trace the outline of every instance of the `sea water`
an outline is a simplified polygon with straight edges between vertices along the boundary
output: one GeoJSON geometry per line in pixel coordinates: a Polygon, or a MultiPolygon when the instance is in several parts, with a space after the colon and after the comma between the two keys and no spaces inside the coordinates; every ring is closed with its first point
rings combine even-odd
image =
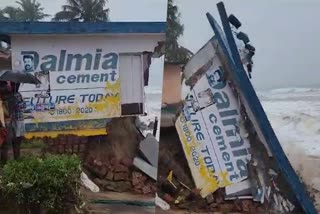
{"type": "Polygon", "coordinates": [[[156,138],[159,142],[160,132],[160,123],[161,111],[162,93],[162,89],[159,87],[152,87],[148,86],[150,87],[146,87],[145,99],[146,105],[146,111],[147,115],[145,116],[140,116],[140,121],[141,121],[147,125],[151,123],[149,122],[154,122],[156,117],[158,118],[158,124],[156,138]]]}
{"type": "Polygon", "coordinates": [[[293,167],[301,177],[307,186],[309,191],[314,194],[317,209],[320,211],[320,88],[284,88],[258,92],[259,98],[273,128],[287,156],[293,167]]]}

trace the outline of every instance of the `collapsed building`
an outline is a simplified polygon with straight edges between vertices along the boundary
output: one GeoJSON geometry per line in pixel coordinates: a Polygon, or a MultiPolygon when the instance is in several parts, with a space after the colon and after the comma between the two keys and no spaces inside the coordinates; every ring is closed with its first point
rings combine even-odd
{"type": "Polygon", "coordinates": [[[276,137],[250,81],[255,50],[246,34],[240,31],[241,23],[234,15],[227,16],[223,3],[219,3],[218,8],[223,28],[218,25],[216,20],[208,13],[207,17],[215,35],[187,62],[183,69],[184,84],[188,87],[186,95],[180,106],[176,108],[177,112],[176,116],[169,118],[175,121],[175,130],[171,128],[161,128],[158,182],[158,195],[174,208],[178,208],[194,211],[212,212],[217,211],[229,212],[274,213],[316,213],[312,200],[290,164],[276,137]]]}

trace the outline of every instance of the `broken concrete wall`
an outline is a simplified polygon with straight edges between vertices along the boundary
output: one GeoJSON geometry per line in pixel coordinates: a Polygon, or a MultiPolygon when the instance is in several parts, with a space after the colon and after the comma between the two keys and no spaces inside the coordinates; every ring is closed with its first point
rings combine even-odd
{"type": "Polygon", "coordinates": [[[113,119],[108,123],[106,128],[108,134],[107,139],[113,153],[116,159],[122,159],[124,158],[133,159],[137,153],[139,146],[139,142],[143,139],[136,127],[135,124],[136,117],[125,117],[123,118],[117,118],[113,119]]]}
{"type": "Polygon", "coordinates": [[[140,143],[144,138],[136,127],[136,117],[126,117],[122,118],[116,118],[111,120],[106,127],[108,135],[101,139],[97,139],[96,141],[91,141],[88,145],[87,154],[84,161],[84,166],[89,176],[102,190],[106,191],[125,192],[132,191],[139,194],[147,194],[154,195],[156,191],[156,186],[155,181],[150,178],[140,170],[134,166],[134,159],[139,153],[139,147],[140,143]]]}
{"type": "MultiPolygon", "coordinates": [[[[136,127],[136,117],[113,118],[106,126],[107,135],[99,136],[83,137],[72,135],[60,135],[55,138],[49,138],[47,137],[43,139],[47,146],[46,147],[43,152],[59,154],[79,154],[83,161],[83,169],[91,180],[103,191],[128,192],[134,192],[140,194],[144,194],[155,195],[156,189],[155,181],[138,168],[134,166],[134,159],[139,155],[140,143],[142,141],[145,149],[149,151],[155,149],[154,145],[145,144],[151,139],[152,143],[155,139],[150,136],[146,140],[144,137],[136,127]]],[[[153,156],[157,151],[152,151],[153,156]]],[[[151,161],[155,162],[154,157],[151,161]]]]}

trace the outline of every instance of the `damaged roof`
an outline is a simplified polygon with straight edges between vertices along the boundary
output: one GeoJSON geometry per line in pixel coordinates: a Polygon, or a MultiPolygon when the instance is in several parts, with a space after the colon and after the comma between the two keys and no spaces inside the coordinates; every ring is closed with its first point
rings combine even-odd
{"type": "Polygon", "coordinates": [[[90,22],[0,22],[0,34],[81,34],[83,33],[88,34],[92,33],[93,34],[101,33],[120,34],[164,34],[166,29],[166,22],[98,22],[94,23],[90,22]]]}

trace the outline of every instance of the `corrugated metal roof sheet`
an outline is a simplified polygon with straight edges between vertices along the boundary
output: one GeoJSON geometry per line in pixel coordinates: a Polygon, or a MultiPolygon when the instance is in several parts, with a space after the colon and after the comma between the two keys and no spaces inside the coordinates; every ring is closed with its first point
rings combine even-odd
{"type": "Polygon", "coordinates": [[[160,33],[165,33],[166,27],[166,22],[99,22],[95,23],[89,22],[0,22],[0,34],[95,34],[99,33],[122,34],[139,33],[147,34],[160,33]]]}

